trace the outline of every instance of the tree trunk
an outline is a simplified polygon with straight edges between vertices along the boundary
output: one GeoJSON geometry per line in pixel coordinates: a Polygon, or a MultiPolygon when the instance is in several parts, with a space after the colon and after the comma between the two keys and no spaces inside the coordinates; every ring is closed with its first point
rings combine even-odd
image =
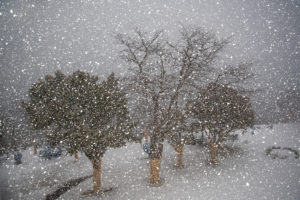
{"type": "Polygon", "coordinates": [[[37,155],[37,143],[35,139],[33,140],[34,154],[35,155],[37,155]]]}
{"type": "Polygon", "coordinates": [[[174,148],[177,153],[178,153],[178,156],[177,165],[175,165],[179,168],[183,168],[183,149],[184,145],[182,144],[178,146],[175,146],[174,148]]]}
{"type": "Polygon", "coordinates": [[[159,176],[160,167],[161,159],[159,158],[151,158],[150,161],[150,183],[152,184],[156,184],[160,183],[160,174],[159,176]]]}
{"type": "Polygon", "coordinates": [[[100,192],[101,190],[101,159],[93,159],[95,160],[91,160],[93,167],[93,192],[96,193],[100,192]]]}
{"type": "Polygon", "coordinates": [[[79,161],[78,160],[78,152],[76,151],[74,155],[75,159],[75,162],[79,161]]]}
{"type": "Polygon", "coordinates": [[[215,159],[217,152],[218,145],[214,144],[210,144],[211,156],[211,160],[209,161],[213,164],[215,164],[215,159]]]}
{"type": "Polygon", "coordinates": [[[148,143],[149,131],[150,130],[144,130],[145,143],[148,143]]]}
{"type": "Polygon", "coordinates": [[[158,135],[152,135],[152,137],[150,137],[151,144],[150,149],[150,155],[149,153],[150,161],[150,182],[151,184],[155,184],[160,183],[160,175],[159,175],[161,159],[163,150],[163,138],[158,135]]]}
{"type": "Polygon", "coordinates": [[[152,135],[154,136],[150,137],[150,144],[151,142],[150,151],[150,158],[160,158],[162,157],[163,147],[163,143],[164,139],[163,138],[158,136],[159,135],[152,135]]]}

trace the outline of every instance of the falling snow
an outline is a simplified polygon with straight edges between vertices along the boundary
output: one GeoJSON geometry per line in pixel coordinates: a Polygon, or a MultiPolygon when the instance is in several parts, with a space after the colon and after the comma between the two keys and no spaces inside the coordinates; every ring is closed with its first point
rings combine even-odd
{"type": "MultiPolygon", "coordinates": [[[[48,144],[45,136],[53,126],[46,130],[34,130],[29,117],[21,105],[29,100],[29,89],[36,83],[59,70],[68,76],[74,72],[80,70],[99,77],[99,82],[105,80],[112,71],[121,79],[121,88],[125,90],[128,86],[126,80],[131,64],[120,58],[120,46],[116,38],[117,33],[130,37],[136,27],[150,34],[163,29],[163,40],[168,40],[175,44],[179,39],[179,30],[196,26],[215,34],[217,38],[228,38],[229,43],[212,62],[214,67],[212,75],[205,78],[217,77],[215,70],[226,70],[226,64],[237,65],[241,62],[252,62],[248,70],[255,75],[243,83],[242,88],[246,90],[255,113],[255,126],[250,127],[244,134],[239,133],[237,141],[228,144],[237,149],[234,153],[222,152],[217,156],[218,164],[214,166],[209,165],[209,148],[197,145],[201,139],[201,133],[194,133],[193,143],[184,146],[183,160],[184,168],[180,169],[174,167],[176,155],[170,144],[165,141],[160,173],[164,181],[159,187],[148,186],[149,162],[140,143],[129,143],[120,149],[109,149],[103,158],[102,185],[114,188],[102,197],[106,199],[197,199],[201,198],[206,199],[300,199],[300,164],[296,154],[300,152],[300,32],[300,0],[283,1],[279,0],[224,1],[210,0],[169,0],[135,1],[123,0],[119,1],[105,0],[52,0],[44,1],[24,0],[0,1],[0,95],[0,132],[0,199],[6,199],[10,194],[13,199],[43,199],[48,194],[52,193],[67,181],[93,174],[93,169],[88,159],[81,152],[78,163],[63,150],[63,154],[50,160],[33,155],[33,146],[32,141],[36,138],[39,142],[38,150],[45,148],[48,144]],[[14,163],[18,158],[17,152],[22,153],[21,164],[14,163]]],[[[137,129],[132,132],[141,137],[149,113],[145,112],[135,113],[134,106],[140,105],[147,106],[151,99],[136,97],[127,93],[130,114],[139,116],[137,129]]],[[[88,178],[61,195],[62,199],[74,199],[79,198],[93,199],[98,197],[79,195],[92,187],[92,179],[88,178]]],[[[88,115],[83,107],[78,113],[88,115]]],[[[157,59],[148,65],[155,66],[157,59]]],[[[182,99],[187,102],[188,94],[182,99]]],[[[172,127],[174,132],[179,127],[172,127]]],[[[62,139],[59,144],[65,144],[62,139]]],[[[165,97],[171,94],[166,92],[165,97]]]]}
{"type": "MultiPolygon", "coordinates": [[[[232,155],[222,154],[218,165],[213,167],[208,164],[208,149],[189,145],[184,148],[184,162],[185,166],[182,170],[174,167],[176,155],[171,146],[166,143],[163,157],[161,173],[165,180],[164,185],[158,188],[149,187],[147,180],[149,172],[147,155],[143,151],[140,144],[130,144],[120,149],[110,149],[103,159],[103,176],[102,183],[104,188],[113,187],[112,191],[101,197],[101,199],[187,199],[187,195],[192,199],[199,199],[199,195],[204,199],[297,199],[300,194],[299,188],[300,186],[299,159],[295,159],[292,155],[285,159],[274,159],[265,154],[266,147],[273,146],[273,142],[278,142],[282,147],[287,146],[300,150],[299,124],[278,124],[271,129],[264,125],[256,126],[255,135],[248,133],[240,137],[238,142],[234,145],[237,151],[232,155]],[[263,136],[269,139],[266,144],[259,143],[263,136]]],[[[83,154],[79,154],[79,161],[74,163],[74,157],[63,155],[62,157],[46,160],[33,155],[33,149],[31,147],[24,151],[23,165],[15,165],[12,157],[5,161],[1,169],[8,174],[6,182],[13,193],[23,199],[43,199],[45,194],[49,194],[57,189],[66,181],[89,175],[93,172],[88,160],[83,154]]],[[[62,195],[60,199],[72,199],[83,198],[86,196],[80,194],[89,189],[92,182],[91,177],[62,195]]],[[[98,199],[99,197],[90,197],[86,199],[98,199]]]]}

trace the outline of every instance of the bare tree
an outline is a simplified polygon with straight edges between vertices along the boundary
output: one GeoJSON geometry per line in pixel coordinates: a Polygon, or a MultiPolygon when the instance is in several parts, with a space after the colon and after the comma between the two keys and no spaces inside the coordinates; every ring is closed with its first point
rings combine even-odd
{"type": "Polygon", "coordinates": [[[184,106],[186,101],[191,94],[191,86],[200,84],[206,76],[217,57],[220,51],[224,48],[228,41],[226,40],[219,40],[215,35],[200,28],[193,28],[188,30],[184,28],[180,31],[180,37],[178,41],[174,43],[169,42],[162,31],[156,31],[153,33],[147,33],[139,29],[135,29],[133,37],[125,34],[117,34],[116,39],[121,43],[121,57],[129,64],[130,74],[127,79],[131,97],[133,107],[140,112],[144,114],[143,121],[144,125],[150,132],[151,147],[150,148],[150,183],[155,184],[160,183],[159,169],[163,150],[163,143],[167,134],[171,135],[174,130],[182,125],[184,117],[184,106]]]}

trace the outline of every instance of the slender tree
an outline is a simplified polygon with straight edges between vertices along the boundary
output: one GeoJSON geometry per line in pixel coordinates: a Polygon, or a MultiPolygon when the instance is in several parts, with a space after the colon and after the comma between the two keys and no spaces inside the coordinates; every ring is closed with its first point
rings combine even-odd
{"type": "Polygon", "coordinates": [[[182,123],[183,112],[183,108],[188,97],[191,93],[191,86],[196,85],[203,80],[219,53],[227,43],[227,40],[220,40],[212,33],[204,31],[200,28],[195,28],[188,30],[183,28],[180,32],[180,36],[178,41],[174,43],[169,42],[164,36],[163,31],[156,31],[152,34],[136,29],[132,37],[125,34],[117,34],[116,37],[121,45],[121,57],[128,63],[130,72],[127,80],[128,85],[131,90],[128,94],[132,95],[132,104],[135,109],[144,114],[143,119],[143,124],[149,130],[151,139],[150,156],[150,183],[156,184],[160,182],[159,170],[163,149],[163,143],[167,135],[172,133],[173,130],[182,123]]]}
{"type": "MultiPolygon", "coordinates": [[[[189,131],[187,130],[191,129],[186,125],[188,125],[186,117],[183,117],[181,123],[180,121],[181,126],[177,125],[179,126],[173,128],[172,132],[168,133],[166,136],[166,138],[168,142],[174,149],[177,154],[177,163],[174,165],[179,168],[183,168],[184,167],[183,162],[183,153],[184,145],[187,143],[189,135],[189,131]]],[[[183,115],[181,116],[186,116],[184,115],[183,115]]]]}
{"type": "Polygon", "coordinates": [[[37,155],[37,142],[35,138],[33,141],[33,150],[34,148],[33,153],[35,155],[37,155]]]}
{"type": "Polygon", "coordinates": [[[81,71],[77,71],[72,74],[67,76],[60,72],[56,72],[55,76],[46,76],[44,80],[41,80],[32,86],[29,91],[29,100],[27,103],[23,102],[23,106],[28,114],[35,129],[47,129],[51,130],[47,136],[51,145],[61,145],[65,146],[68,152],[75,155],[78,151],[82,151],[88,158],[91,162],[93,167],[93,192],[97,192],[101,191],[101,159],[108,147],[120,147],[125,145],[126,141],[132,139],[129,133],[132,126],[129,120],[127,108],[127,100],[124,94],[118,86],[118,79],[112,74],[103,83],[98,83],[98,77],[90,75],[81,71]]]}
{"type": "Polygon", "coordinates": [[[236,130],[242,129],[246,129],[252,126],[254,122],[254,115],[249,98],[245,96],[240,94],[237,90],[226,85],[214,83],[210,83],[207,87],[199,91],[198,97],[187,104],[187,108],[195,120],[193,126],[194,129],[200,131],[205,132],[207,137],[209,146],[211,153],[211,157],[210,162],[215,164],[215,158],[217,154],[218,149],[223,141],[227,137],[236,130]]]}

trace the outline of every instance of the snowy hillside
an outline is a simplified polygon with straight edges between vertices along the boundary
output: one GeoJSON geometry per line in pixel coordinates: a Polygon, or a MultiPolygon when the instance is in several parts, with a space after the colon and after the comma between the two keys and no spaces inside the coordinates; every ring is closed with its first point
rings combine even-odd
{"type": "MultiPolygon", "coordinates": [[[[218,165],[214,166],[208,164],[209,156],[208,149],[196,145],[184,147],[184,169],[177,169],[174,165],[176,161],[176,153],[170,145],[166,143],[161,168],[161,175],[164,179],[164,184],[159,187],[150,187],[148,183],[149,170],[147,156],[143,151],[140,144],[134,143],[119,149],[111,149],[104,155],[102,173],[102,184],[104,188],[111,188],[113,189],[99,196],[88,196],[81,194],[92,188],[92,178],[87,179],[64,193],[57,199],[165,199],[257,199],[300,199],[300,161],[299,157],[300,145],[300,124],[277,124],[272,127],[268,126],[258,126],[254,131],[254,135],[249,132],[244,135],[239,136],[239,140],[233,143],[228,142],[223,150],[217,156],[218,165]],[[269,152],[269,156],[266,155],[266,150],[272,147],[279,148],[269,152]],[[298,152],[296,153],[284,148],[289,148],[298,152]]],[[[33,155],[33,149],[29,148],[23,152],[23,164],[15,165],[12,157],[2,163],[1,172],[8,172],[9,191],[14,199],[45,199],[46,195],[52,193],[67,181],[92,174],[92,165],[83,154],[79,154],[79,162],[74,163],[74,157],[65,155],[51,160],[46,160],[33,155]]]]}

